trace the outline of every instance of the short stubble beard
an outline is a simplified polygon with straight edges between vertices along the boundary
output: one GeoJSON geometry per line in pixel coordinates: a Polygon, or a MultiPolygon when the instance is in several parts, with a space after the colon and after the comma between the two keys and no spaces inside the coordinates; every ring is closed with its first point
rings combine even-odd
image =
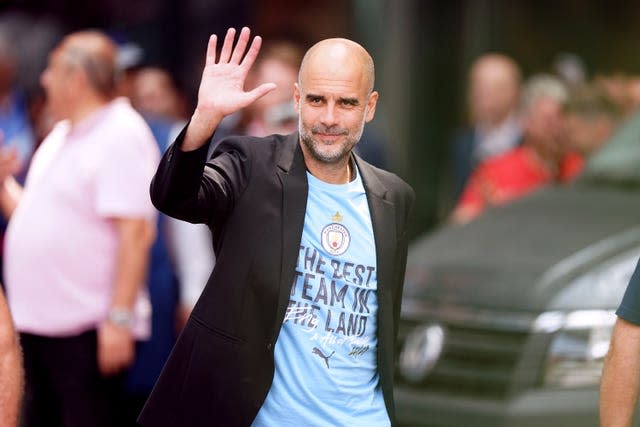
{"type": "Polygon", "coordinates": [[[309,153],[316,161],[327,164],[337,164],[346,159],[347,159],[352,149],[359,141],[362,135],[365,123],[363,119],[359,132],[352,137],[349,137],[348,130],[339,128],[333,129],[320,125],[315,126],[310,129],[306,128],[300,119],[299,124],[299,129],[300,139],[307,149],[309,153]],[[340,149],[335,152],[328,153],[324,153],[318,148],[321,143],[314,139],[314,133],[318,132],[330,134],[344,135],[346,140],[340,149]]]}

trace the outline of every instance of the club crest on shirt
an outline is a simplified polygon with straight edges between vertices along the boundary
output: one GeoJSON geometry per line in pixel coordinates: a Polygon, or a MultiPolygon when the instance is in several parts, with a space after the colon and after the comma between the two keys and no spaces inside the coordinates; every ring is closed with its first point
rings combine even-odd
{"type": "MultiPolygon", "coordinates": [[[[346,227],[338,222],[333,222],[324,227],[321,233],[321,242],[324,249],[330,254],[335,256],[344,254],[348,248],[350,243],[350,234],[346,227]]],[[[342,216],[338,211],[332,218],[333,221],[342,221],[342,216]]]]}

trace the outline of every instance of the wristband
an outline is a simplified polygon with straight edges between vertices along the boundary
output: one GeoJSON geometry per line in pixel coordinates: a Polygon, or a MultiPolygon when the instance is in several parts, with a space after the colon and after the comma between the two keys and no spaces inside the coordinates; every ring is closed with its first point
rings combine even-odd
{"type": "Polygon", "coordinates": [[[131,311],[123,308],[112,308],[108,314],[108,321],[114,325],[125,328],[130,329],[132,325],[132,316],[131,311]]]}

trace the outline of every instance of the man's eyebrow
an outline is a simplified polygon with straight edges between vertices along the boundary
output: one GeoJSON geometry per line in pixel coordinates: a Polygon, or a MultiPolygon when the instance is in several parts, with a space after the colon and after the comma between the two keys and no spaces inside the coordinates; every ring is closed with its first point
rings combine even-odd
{"type": "MultiPolygon", "coordinates": [[[[337,99],[339,103],[347,105],[356,106],[360,104],[360,103],[357,97],[341,97],[337,99]]],[[[325,100],[325,96],[309,93],[304,97],[308,100],[325,100]]]]}
{"type": "Polygon", "coordinates": [[[344,104],[352,105],[354,106],[359,105],[359,100],[356,98],[351,97],[348,97],[344,98],[339,98],[339,101],[344,104]]]}

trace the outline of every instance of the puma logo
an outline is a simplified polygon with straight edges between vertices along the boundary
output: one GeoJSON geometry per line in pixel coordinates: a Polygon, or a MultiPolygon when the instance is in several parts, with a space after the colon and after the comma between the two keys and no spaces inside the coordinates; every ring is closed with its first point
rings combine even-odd
{"type": "Polygon", "coordinates": [[[315,347],[312,349],[312,353],[317,355],[323,359],[324,359],[326,365],[329,370],[329,358],[332,357],[335,352],[334,350],[329,356],[325,356],[322,352],[321,350],[316,347],[315,347]]]}

